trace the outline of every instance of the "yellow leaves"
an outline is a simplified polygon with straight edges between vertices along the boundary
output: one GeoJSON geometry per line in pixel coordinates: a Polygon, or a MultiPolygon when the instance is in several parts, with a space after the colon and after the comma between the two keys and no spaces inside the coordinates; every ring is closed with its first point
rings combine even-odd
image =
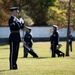
{"type": "Polygon", "coordinates": [[[1,3],[3,1],[1,0],[0,0],[1,3]]]}

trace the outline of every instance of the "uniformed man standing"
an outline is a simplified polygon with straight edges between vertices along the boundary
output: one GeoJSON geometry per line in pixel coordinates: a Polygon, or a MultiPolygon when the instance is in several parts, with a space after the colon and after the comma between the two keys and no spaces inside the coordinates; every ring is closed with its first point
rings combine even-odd
{"type": "Polygon", "coordinates": [[[18,69],[17,65],[17,61],[19,48],[19,44],[21,40],[20,39],[20,29],[23,29],[24,26],[20,23],[17,17],[18,17],[19,13],[19,8],[17,7],[12,7],[11,9],[10,7],[11,15],[11,16],[8,22],[9,23],[10,31],[9,41],[10,47],[10,59],[9,57],[10,61],[10,70],[14,70],[18,69]]]}
{"type": "Polygon", "coordinates": [[[53,57],[55,57],[56,48],[58,44],[59,39],[59,35],[57,29],[59,28],[55,25],[53,25],[53,32],[50,38],[51,44],[52,56],[53,57]]]}
{"type": "Polygon", "coordinates": [[[25,33],[24,40],[25,44],[24,49],[24,57],[27,58],[28,57],[28,53],[30,53],[32,56],[37,58],[38,56],[34,51],[32,48],[33,43],[32,36],[30,33],[31,32],[31,28],[29,27],[25,27],[26,35],[25,33]]]}
{"type": "Polygon", "coordinates": [[[71,33],[71,31],[69,31],[69,43],[71,53],[72,51],[72,45],[73,37],[71,33]]]}

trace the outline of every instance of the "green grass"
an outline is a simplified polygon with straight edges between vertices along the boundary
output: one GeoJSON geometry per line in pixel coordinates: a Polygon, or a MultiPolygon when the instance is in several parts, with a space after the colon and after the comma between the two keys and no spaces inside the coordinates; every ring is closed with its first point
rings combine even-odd
{"type": "MultiPolygon", "coordinates": [[[[23,48],[21,43],[20,47],[18,60],[17,62],[18,66],[18,70],[9,70],[9,45],[0,46],[0,75],[75,75],[75,49],[74,45],[75,47],[75,42],[73,42],[73,52],[70,52],[70,56],[68,57],[63,57],[65,58],[61,57],[51,58],[51,53],[49,52],[50,44],[49,42],[38,42],[40,43],[36,42],[38,43],[34,43],[33,48],[35,51],[39,56],[39,58],[34,58],[30,55],[29,54],[28,58],[23,58],[23,48]]],[[[63,46],[61,49],[61,51],[65,52],[66,47],[66,43],[64,42],[60,42],[63,46]]]]}

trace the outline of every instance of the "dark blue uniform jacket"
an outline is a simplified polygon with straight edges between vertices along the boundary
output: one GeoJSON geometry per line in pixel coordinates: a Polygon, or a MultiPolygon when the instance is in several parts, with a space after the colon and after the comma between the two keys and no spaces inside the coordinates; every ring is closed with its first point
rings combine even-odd
{"type": "Polygon", "coordinates": [[[58,45],[58,39],[59,37],[58,32],[54,31],[50,38],[51,44],[58,45]]]}
{"type": "Polygon", "coordinates": [[[16,17],[11,16],[8,23],[9,23],[10,30],[9,43],[12,42],[20,42],[21,41],[20,36],[20,29],[23,29],[24,27],[19,21],[16,17]]]}
{"type": "Polygon", "coordinates": [[[32,35],[29,33],[27,31],[24,37],[24,40],[29,47],[32,47],[33,43],[32,42],[32,35]]]}

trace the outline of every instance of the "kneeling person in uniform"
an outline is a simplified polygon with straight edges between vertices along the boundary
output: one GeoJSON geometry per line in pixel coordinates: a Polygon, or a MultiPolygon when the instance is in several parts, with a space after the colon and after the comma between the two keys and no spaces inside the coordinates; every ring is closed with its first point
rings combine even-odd
{"type": "Polygon", "coordinates": [[[26,33],[24,37],[24,44],[25,42],[24,47],[24,57],[27,58],[28,57],[28,53],[30,53],[32,56],[37,58],[38,56],[34,51],[32,48],[33,43],[32,36],[30,33],[31,32],[31,28],[30,27],[26,27],[25,29],[26,33]]]}
{"type": "Polygon", "coordinates": [[[55,52],[58,56],[59,57],[63,56],[64,58],[65,54],[61,51],[60,50],[60,49],[62,45],[60,44],[58,44],[56,48],[56,51],[55,52]]]}

